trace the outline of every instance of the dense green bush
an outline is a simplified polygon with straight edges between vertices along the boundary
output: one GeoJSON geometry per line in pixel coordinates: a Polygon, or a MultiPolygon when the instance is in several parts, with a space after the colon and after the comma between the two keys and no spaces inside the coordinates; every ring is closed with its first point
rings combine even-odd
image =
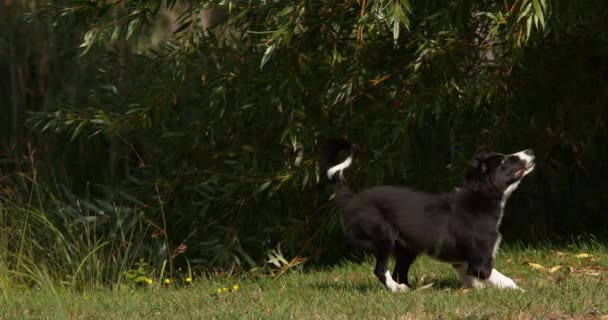
{"type": "MultiPolygon", "coordinates": [[[[281,245],[286,257],[301,256],[326,261],[344,255],[338,215],[329,204],[330,191],[318,187],[317,145],[327,136],[347,136],[364,147],[348,179],[356,188],[381,183],[403,184],[434,191],[447,191],[459,183],[464,164],[477,150],[515,151],[530,147],[536,150],[540,165],[509,204],[503,228],[507,239],[524,241],[563,238],[578,234],[605,232],[608,194],[602,184],[606,179],[606,86],[607,73],[604,2],[577,3],[543,0],[434,2],[410,0],[252,2],[248,1],[203,1],[187,2],[154,0],[121,2],[71,1],[15,2],[8,12],[0,56],[12,58],[0,68],[13,72],[30,68],[25,88],[15,79],[1,80],[14,118],[0,118],[5,124],[12,120],[16,128],[4,139],[6,159],[2,173],[8,183],[3,198],[25,207],[33,185],[12,172],[35,173],[35,181],[47,188],[38,207],[57,213],[46,218],[67,227],[85,217],[96,228],[95,239],[102,241],[113,234],[113,226],[138,226],[140,249],[128,252],[132,262],[144,257],[157,265],[170,257],[186,257],[197,266],[246,269],[264,262],[266,251],[281,245]],[[41,38],[34,45],[18,37],[29,28],[41,38]],[[110,216],[100,203],[123,208],[110,216]],[[28,52],[29,56],[15,55],[14,50],[28,52]],[[75,208],[72,215],[61,208],[75,208]]],[[[16,228],[21,222],[13,218],[3,221],[3,228],[16,228]]]]}

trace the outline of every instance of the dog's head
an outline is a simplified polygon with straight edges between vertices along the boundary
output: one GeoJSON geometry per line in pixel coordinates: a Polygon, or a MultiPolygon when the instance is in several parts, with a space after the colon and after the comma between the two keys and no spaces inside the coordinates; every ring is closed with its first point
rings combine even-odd
{"type": "Polygon", "coordinates": [[[508,155],[497,153],[486,153],[480,154],[471,160],[465,174],[465,184],[473,189],[497,192],[503,195],[508,196],[525,176],[533,170],[535,165],[534,161],[535,157],[531,148],[523,151],[508,155]]]}

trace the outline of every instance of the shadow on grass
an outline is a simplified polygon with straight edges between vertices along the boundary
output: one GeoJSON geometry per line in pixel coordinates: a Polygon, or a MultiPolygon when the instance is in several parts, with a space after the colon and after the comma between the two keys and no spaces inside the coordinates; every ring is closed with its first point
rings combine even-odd
{"type": "MultiPolygon", "coordinates": [[[[317,281],[310,284],[310,286],[316,290],[352,291],[364,293],[367,292],[373,292],[385,290],[384,286],[379,281],[367,282],[355,282],[346,280],[344,281],[317,281]]],[[[433,284],[429,289],[441,290],[448,289],[456,290],[460,288],[460,283],[458,279],[451,277],[444,277],[440,278],[427,279],[422,283],[415,283],[411,280],[409,284],[413,284],[413,289],[416,290],[425,286],[431,283],[433,284]]]]}

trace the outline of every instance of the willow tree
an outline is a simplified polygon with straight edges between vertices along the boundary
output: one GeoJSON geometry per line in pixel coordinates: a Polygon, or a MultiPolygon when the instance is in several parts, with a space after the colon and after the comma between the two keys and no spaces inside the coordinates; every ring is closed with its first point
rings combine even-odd
{"type": "MultiPolygon", "coordinates": [[[[158,233],[167,235],[164,252],[173,253],[180,243],[188,244],[186,253],[193,262],[208,266],[252,266],[264,261],[264,252],[281,244],[286,256],[320,257],[340,247],[339,218],[327,204],[330,192],[317,187],[320,178],[316,153],[318,144],[326,136],[347,136],[363,146],[359,167],[349,179],[354,186],[381,183],[404,183],[429,190],[448,189],[460,178],[464,162],[478,149],[513,150],[534,147],[542,159],[557,159],[558,165],[571,165],[566,159],[574,148],[587,148],[583,138],[597,119],[591,139],[605,140],[604,96],[584,100],[589,110],[578,128],[552,126],[557,119],[575,123],[563,115],[578,111],[576,104],[555,100],[550,83],[585,78],[584,58],[554,79],[544,78],[568,58],[568,49],[583,57],[582,48],[563,49],[563,38],[586,34],[589,42],[606,22],[600,18],[604,2],[595,1],[596,8],[578,3],[554,3],[549,0],[480,1],[364,0],[358,1],[44,1],[33,16],[53,22],[53,26],[71,27],[82,40],[77,63],[94,63],[95,83],[80,90],[78,99],[66,100],[52,112],[32,114],[30,122],[37,130],[67,137],[80,148],[64,162],[89,161],[72,173],[83,183],[70,185],[75,194],[88,181],[112,186],[112,190],[97,196],[137,207],[132,218],[156,225],[158,233]]],[[[522,193],[551,198],[566,191],[562,188],[540,189],[544,179],[554,179],[560,168],[540,163],[539,180],[522,193]]],[[[534,210],[553,209],[550,204],[524,202],[519,207],[521,218],[534,210]]],[[[604,146],[590,161],[597,163],[608,155],[604,146]]],[[[587,95],[600,93],[599,85],[586,89],[587,95]]],[[[575,172],[577,180],[585,173],[575,172]]]]}

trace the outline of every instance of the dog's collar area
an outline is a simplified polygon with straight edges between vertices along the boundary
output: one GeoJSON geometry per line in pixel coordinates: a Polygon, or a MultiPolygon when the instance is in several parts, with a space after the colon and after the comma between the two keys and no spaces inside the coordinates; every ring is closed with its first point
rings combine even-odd
{"type": "Polygon", "coordinates": [[[499,190],[495,188],[489,189],[490,188],[485,188],[481,185],[473,184],[467,184],[457,188],[453,192],[460,193],[468,193],[472,196],[480,197],[494,202],[498,201],[502,201],[504,193],[499,190]]]}

